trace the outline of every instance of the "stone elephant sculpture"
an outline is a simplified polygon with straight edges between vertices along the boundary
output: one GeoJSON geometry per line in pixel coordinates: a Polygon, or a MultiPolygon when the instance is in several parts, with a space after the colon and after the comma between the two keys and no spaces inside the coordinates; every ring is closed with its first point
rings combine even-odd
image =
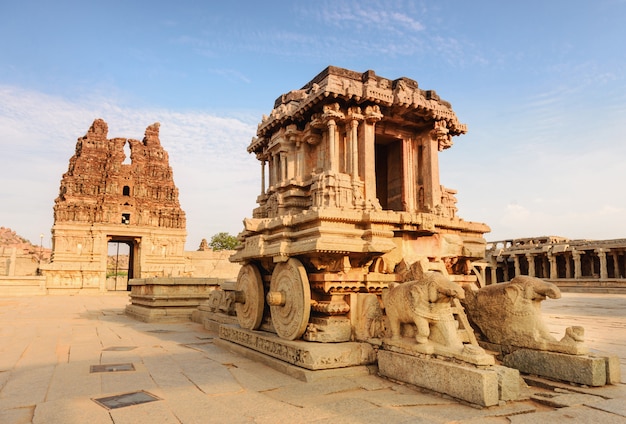
{"type": "MultiPolygon", "coordinates": [[[[431,335],[431,325],[436,325],[442,322],[451,323],[455,320],[451,311],[450,302],[452,298],[464,298],[464,291],[459,285],[451,281],[441,273],[429,271],[424,273],[420,279],[399,284],[389,289],[383,291],[382,298],[389,324],[392,340],[401,338],[402,324],[414,324],[416,328],[416,341],[420,344],[428,343],[431,335]]],[[[440,342],[447,345],[451,338],[444,333],[440,342]]]]}
{"type": "Polygon", "coordinates": [[[557,299],[561,297],[560,289],[556,285],[538,278],[527,276],[517,276],[507,283],[500,283],[487,286],[476,290],[466,287],[466,294],[463,304],[470,320],[477,326],[488,341],[505,346],[512,346],[568,353],[582,353],[583,349],[580,345],[584,337],[584,329],[580,327],[568,327],[565,337],[560,341],[551,335],[544,323],[541,314],[540,303],[547,298],[557,299]]]}

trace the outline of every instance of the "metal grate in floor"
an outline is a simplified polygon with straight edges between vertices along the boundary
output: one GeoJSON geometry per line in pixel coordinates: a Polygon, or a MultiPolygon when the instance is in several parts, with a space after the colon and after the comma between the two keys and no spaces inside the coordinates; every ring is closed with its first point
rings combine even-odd
{"type": "Polygon", "coordinates": [[[118,395],[100,398],[93,398],[95,402],[108,409],[116,409],[155,401],[161,399],[145,391],[138,391],[118,395]]]}
{"type": "Polygon", "coordinates": [[[90,365],[90,373],[107,372],[131,371],[135,371],[135,366],[131,363],[125,363],[121,364],[112,364],[90,365]]]}
{"type": "Polygon", "coordinates": [[[136,346],[113,346],[111,347],[109,347],[102,350],[104,351],[130,351],[136,349],[136,346]]]}

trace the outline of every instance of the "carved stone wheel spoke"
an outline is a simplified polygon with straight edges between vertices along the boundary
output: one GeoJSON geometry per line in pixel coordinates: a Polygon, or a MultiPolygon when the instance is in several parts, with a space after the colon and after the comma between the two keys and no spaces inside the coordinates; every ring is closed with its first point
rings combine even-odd
{"type": "Polygon", "coordinates": [[[257,267],[251,264],[247,264],[242,266],[239,272],[235,288],[238,293],[242,293],[241,300],[235,304],[236,313],[239,324],[243,329],[255,330],[259,328],[262,322],[264,307],[264,294],[262,277],[257,267]]]}
{"type": "Polygon", "coordinates": [[[309,283],[305,268],[300,261],[291,257],[287,262],[279,263],[275,268],[272,274],[268,296],[268,303],[270,307],[272,322],[277,333],[282,339],[293,340],[300,338],[305,331],[310,317],[311,301],[311,296],[309,283]]]}

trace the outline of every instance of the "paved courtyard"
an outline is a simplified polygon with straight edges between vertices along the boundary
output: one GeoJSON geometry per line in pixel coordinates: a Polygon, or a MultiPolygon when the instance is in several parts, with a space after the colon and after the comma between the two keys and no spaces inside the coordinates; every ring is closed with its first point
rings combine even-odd
{"type": "MultiPolygon", "coordinates": [[[[34,423],[38,424],[211,423],[288,423],[311,422],[354,423],[537,423],[552,422],[585,423],[626,423],[626,388],[624,384],[594,389],[557,384],[550,388],[530,386],[525,392],[529,399],[482,409],[462,404],[452,399],[362,372],[303,382],[232,352],[215,343],[216,336],[197,323],[168,324],[148,324],[136,321],[124,315],[124,308],[128,301],[128,293],[111,293],[99,296],[0,297],[0,424],[34,423]]],[[[619,354],[622,366],[622,382],[626,373],[626,295],[582,294],[565,294],[561,300],[548,300],[543,303],[544,314],[551,329],[559,339],[568,325],[583,325],[589,346],[619,354]]]]}

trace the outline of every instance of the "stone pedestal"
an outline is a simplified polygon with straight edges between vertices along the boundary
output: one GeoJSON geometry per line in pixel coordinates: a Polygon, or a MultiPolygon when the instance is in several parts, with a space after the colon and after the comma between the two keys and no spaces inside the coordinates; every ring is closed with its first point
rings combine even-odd
{"type": "Polygon", "coordinates": [[[371,345],[367,343],[352,342],[338,343],[317,343],[298,340],[292,341],[279,338],[276,334],[259,331],[244,330],[234,325],[222,324],[219,328],[219,335],[221,339],[240,345],[288,363],[310,370],[325,370],[372,364],[376,361],[376,355],[371,345]]]}
{"type": "Polygon", "coordinates": [[[510,400],[517,399],[519,392],[519,373],[514,370],[499,366],[477,367],[443,360],[428,356],[416,356],[382,350],[378,351],[378,361],[379,373],[383,376],[396,380],[401,381],[451,396],[457,399],[481,406],[490,406],[497,405],[500,400],[510,400]]]}
{"type": "Polygon", "coordinates": [[[606,384],[618,384],[620,380],[620,366],[618,358],[614,356],[598,354],[580,355],[573,355],[528,349],[519,349],[503,357],[503,364],[509,367],[518,369],[520,372],[563,381],[592,386],[602,386],[606,384]]]}
{"type": "Polygon", "coordinates": [[[126,314],[141,321],[148,322],[177,322],[190,320],[192,314],[200,304],[207,300],[211,292],[219,286],[219,279],[209,278],[148,278],[144,279],[133,279],[128,282],[131,287],[131,304],[126,307],[126,314]]]}

